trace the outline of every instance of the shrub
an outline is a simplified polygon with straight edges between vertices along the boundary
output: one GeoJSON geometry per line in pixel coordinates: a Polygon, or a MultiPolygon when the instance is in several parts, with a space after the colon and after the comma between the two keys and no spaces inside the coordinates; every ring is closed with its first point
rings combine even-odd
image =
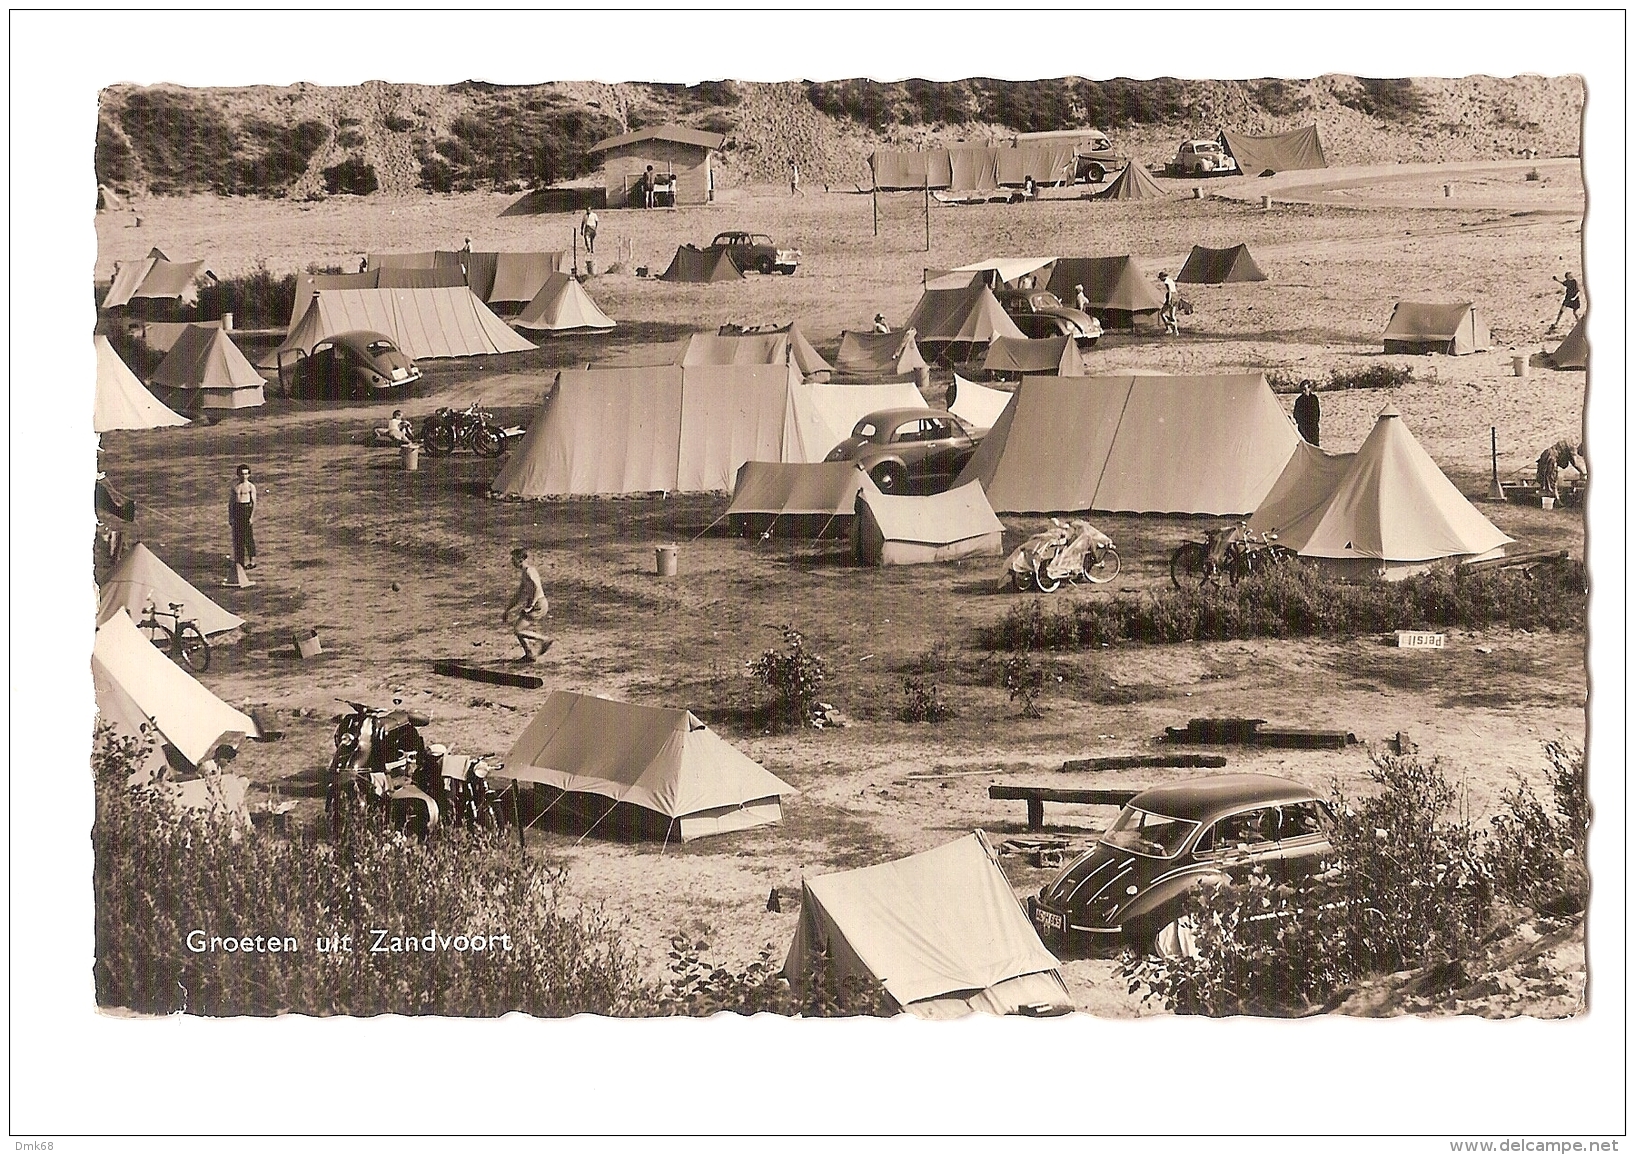
{"type": "Polygon", "coordinates": [[[167,89],[143,89],[129,93],[117,119],[147,174],[151,190],[157,193],[181,193],[209,189],[227,191],[238,136],[223,114],[211,102],[187,92],[167,89]]]}
{"type": "Polygon", "coordinates": [[[94,166],[97,182],[104,185],[128,187],[136,181],[138,167],[135,155],[127,139],[106,116],[99,116],[95,140],[94,166]]]}
{"type": "Polygon", "coordinates": [[[236,157],[231,166],[228,181],[231,192],[257,194],[280,193],[291,183],[303,175],[312,158],[329,138],[329,129],[320,122],[308,120],[293,125],[252,118],[243,124],[243,135],[260,150],[254,155],[236,157]]]}
{"type": "Polygon", "coordinates": [[[344,129],[338,134],[336,139],[337,145],[343,148],[356,148],[362,146],[365,140],[363,133],[356,129],[344,129]]]}
{"type": "Polygon", "coordinates": [[[373,166],[356,156],[351,156],[336,165],[323,170],[326,190],[331,194],[367,195],[377,190],[378,180],[373,166]]]}
{"type": "Polygon", "coordinates": [[[892,1001],[878,982],[854,974],[838,980],[828,959],[823,959],[804,976],[800,992],[793,988],[774,961],[774,947],[770,943],[763,947],[756,961],[737,971],[704,962],[702,954],[710,945],[679,934],[672,937],[669,955],[673,977],[659,999],[660,1014],[703,1017],[724,1011],[746,1015],[764,1012],[783,1015],[814,1017],[889,1016],[895,1013],[892,1001]]]}
{"type": "Polygon", "coordinates": [[[1377,362],[1360,369],[1346,370],[1337,369],[1331,370],[1326,388],[1333,390],[1358,389],[1386,389],[1399,387],[1410,383],[1414,378],[1414,369],[1410,366],[1377,362]]]}
{"type": "Polygon", "coordinates": [[[384,124],[388,131],[395,133],[400,133],[411,130],[415,125],[415,121],[411,118],[395,112],[387,114],[384,120],[384,124]]]}
{"type": "Polygon", "coordinates": [[[1590,818],[1583,752],[1553,742],[1546,745],[1552,800],[1549,810],[1538,800],[1529,782],[1518,774],[1516,786],[1501,793],[1504,810],[1490,820],[1491,840],[1488,856],[1495,886],[1501,897],[1534,908],[1570,913],[1583,909],[1588,896],[1587,843],[1590,818]]]}
{"type": "Polygon", "coordinates": [[[1270,79],[1261,82],[1253,87],[1252,92],[1255,101],[1272,116],[1286,116],[1308,109],[1311,104],[1309,97],[1299,92],[1295,86],[1282,79],[1270,79]]]}
{"type": "Polygon", "coordinates": [[[821,657],[807,649],[804,635],[790,624],[781,627],[785,651],[768,649],[758,658],[746,663],[746,676],[764,683],[773,693],[773,708],[776,721],[785,726],[798,727],[812,725],[820,713],[819,693],[826,676],[825,663],[821,657]]]}
{"type": "Polygon", "coordinates": [[[909,676],[904,682],[905,702],[898,714],[899,720],[906,722],[925,722],[935,724],[957,716],[957,712],[952,705],[945,700],[937,683],[909,676]]]}
{"type": "Polygon", "coordinates": [[[1044,715],[1039,705],[1045,682],[1045,674],[1043,668],[1035,663],[1028,654],[1024,653],[1012,657],[1005,662],[1002,672],[1002,685],[1008,691],[1011,703],[1020,703],[1021,717],[1037,719],[1044,715]]]}
{"type": "Polygon", "coordinates": [[[736,121],[730,116],[723,113],[712,113],[701,120],[698,125],[702,130],[721,134],[725,136],[730,134],[736,129],[736,121]]]}
{"type": "Polygon", "coordinates": [[[1380,79],[1357,77],[1358,89],[1340,97],[1340,103],[1381,120],[1396,122],[1409,121],[1417,118],[1423,113],[1423,96],[1410,79],[1380,79]]]}
{"type": "Polygon", "coordinates": [[[198,289],[199,316],[213,318],[232,311],[237,325],[248,328],[267,328],[285,325],[292,314],[298,279],[294,273],[275,278],[263,264],[247,275],[205,282],[198,289]]]}

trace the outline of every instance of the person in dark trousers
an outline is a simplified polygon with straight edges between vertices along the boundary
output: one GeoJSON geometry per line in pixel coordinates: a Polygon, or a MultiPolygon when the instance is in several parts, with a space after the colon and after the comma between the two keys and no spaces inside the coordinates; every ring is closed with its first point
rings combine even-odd
{"type": "Polygon", "coordinates": [[[586,207],[580,228],[581,234],[588,254],[594,254],[595,241],[599,224],[598,217],[592,209],[586,207]]]}
{"type": "Polygon", "coordinates": [[[800,176],[798,163],[792,159],[789,163],[789,183],[791,196],[800,195],[804,195],[800,187],[800,176]]]}
{"type": "Polygon", "coordinates": [[[1579,284],[1572,271],[1568,270],[1563,278],[1551,278],[1557,283],[1563,286],[1564,296],[1556,317],[1549,329],[1550,333],[1556,331],[1559,326],[1563,314],[1570,310],[1574,317],[1576,323],[1579,319],[1581,305],[1579,284]]]}
{"type": "Polygon", "coordinates": [[[1293,408],[1294,420],[1300,435],[1306,442],[1314,446],[1319,446],[1321,411],[1321,407],[1312,381],[1306,379],[1302,384],[1302,392],[1295,400],[1293,408]]]}
{"type": "Polygon", "coordinates": [[[256,546],[253,528],[253,519],[258,499],[257,489],[251,480],[251,468],[246,464],[240,464],[237,468],[237,478],[230,490],[228,506],[229,521],[232,534],[234,562],[248,569],[256,569],[256,546]]]}

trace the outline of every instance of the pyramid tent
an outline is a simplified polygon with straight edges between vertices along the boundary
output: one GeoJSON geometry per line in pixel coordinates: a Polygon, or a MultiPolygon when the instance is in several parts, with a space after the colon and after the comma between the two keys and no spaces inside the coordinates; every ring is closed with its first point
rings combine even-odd
{"type": "Polygon", "coordinates": [[[207,637],[239,628],[245,621],[217,605],[164,563],[143,544],[138,543],[121,560],[102,585],[99,600],[98,624],[105,622],[124,609],[135,620],[139,620],[150,602],[163,611],[174,603],[182,604],[184,617],[195,620],[201,632],[207,637]]]}
{"type": "Polygon", "coordinates": [[[152,374],[149,384],[166,392],[168,399],[183,409],[225,410],[262,406],[264,402],[264,380],[233,342],[225,329],[190,325],[181,332],[172,348],[152,374]]]}
{"type": "Polygon", "coordinates": [[[709,730],[698,718],[687,710],[642,706],[566,691],[554,691],[505,756],[503,775],[519,782],[542,784],[566,793],[591,794],[661,816],[666,836],[673,829],[682,840],[779,822],[782,816],[780,797],[797,791],[709,730]]]}
{"type": "Polygon", "coordinates": [[[1496,553],[1513,540],[1494,527],[1453,485],[1407,429],[1394,405],[1386,404],[1372,431],[1338,476],[1332,476],[1333,461],[1316,466],[1308,455],[1298,455],[1293,465],[1303,471],[1298,479],[1276,485],[1271,493],[1280,500],[1258,509],[1250,524],[1256,530],[1275,528],[1283,545],[1345,576],[1403,577],[1439,559],[1478,557],[1496,553]],[[1302,479],[1306,488],[1297,503],[1289,494],[1302,479]],[[1318,493],[1319,485],[1330,485],[1324,501],[1318,493]]]}
{"type": "Polygon", "coordinates": [[[516,327],[539,331],[558,332],[580,329],[608,330],[615,327],[615,322],[600,310],[577,279],[564,272],[552,272],[537,293],[515,320],[516,327]]]}
{"type": "Polygon", "coordinates": [[[967,557],[1002,556],[1003,527],[986,498],[981,485],[971,481],[941,493],[926,496],[886,495],[866,479],[855,500],[856,515],[853,525],[853,554],[859,563],[878,566],[907,565],[952,561],[967,557]]]}
{"type": "Polygon", "coordinates": [[[1488,327],[1472,303],[1439,303],[1402,301],[1395,304],[1391,318],[1382,336],[1384,351],[1388,353],[1439,353],[1447,355],[1464,355],[1488,349],[1491,343],[1488,327]]]}
{"type": "Polygon", "coordinates": [[[1092,200],[1138,200],[1161,199],[1168,197],[1170,193],[1156,182],[1146,171],[1131,161],[1107,187],[1091,195],[1092,200]]]}
{"type": "Polygon", "coordinates": [[[727,516],[732,533],[744,536],[798,538],[841,537],[850,535],[856,495],[865,481],[865,474],[853,461],[801,463],[749,461],[739,467],[727,516]]]}
{"type": "Polygon", "coordinates": [[[1258,532],[1276,532],[1281,544],[1294,548],[1289,539],[1304,540],[1321,518],[1342,478],[1351,465],[1356,453],[1330,453],[1301,440],[1283,471],[1251,518],[1251,526],[1258,532]]]}
{"type": "Polygon", "coordinates": [[[1042,944],[979,832],[951,843],[905,858],[855,870],[803,879],[800,918],[782,973],[800,991],[817,968],[829,966],[836,987],[854,978],[877,980],[900,1009],[924,1019],[946,1019],[978,1011],[1003,1015],[1037,1004],[1072,1005],[1055,958],[1042,944]]]}
{"type": "Polygon", "coordinates": [[[956,374],[951,390],[952,396],[949,402],[949,411],[975,428],[984,430],[992,429],[1011,400],[1013,394],[1007,391],[992,389],[975,382],[968,381],[956,374]]]}
{"type": "Polygon", "coordinates": [[[837,372],[849,375],[903,375],[928,366],[916,343],[916,330],[910,328],[886,333],[847,331],[842,333],[835,364],[837,372]]]}
{"type": "Polygon", "coordinates": [[[961,288],[925,290],[905,326],[914,329],[920,344],[932,343],[970,345],[985,345],[997,336],[1020,338],[1024,336],[986,285],[978,281],[961,288]]]}
{"type": "Polygon", "coordinates": [[[1221,283],[1263,281],[1268,279],[1255,261],[1245,243],[1224,249],[1215,249],[1194,245],[1176,280],[1180,283],[1221,283]]]}
{"type": "Polygon", "coordinates": [[[105,718],[129,736],[142,736],[150,725],[191,764],[196,765],[222,744],[236,745],[245,738],[260,736],[253,718],[225,704],[144,638],[123,608],[97,627],[91,663],[97,703],[105,718]]]}
{"type": "Polygon", "coordinates": [[[1556,369],[1587,368],[1589,349],[1585,327],[1587,316],[1580,318],[1566,338],[1548,358],[1549,363],[1556,369]]]}
{"type": "Polygon", "coordinates": [[[1075,340],[1066,334],[1052,337],[1033,339],[995,338],[989,345],[983,368],[989,371],[1056,375],[1061,376],[1086,376],[1086,370],[1075,340]]]}
{"type": "Polygon", "coordinates": [[[189,420],[171,411],[149,392],[124,363],[105,336],[97,335],[94,339],[97,365],[96,387],[93,416],[93,430],[98,433],[124,429],[145,429],[186,425],[189,420]]]}
{"type": "Polygon", "coordinates": [[[525,351],[536,348],[497,317],[465,287],[318,290],[301,320],[266,363],[272,366],[285,352],[298,349],[309,356],[313,347],[325,338],[344,332],[364,330],[386,334],[412,359],[476,356],[525,351]]]}
{"type": "Polygon", "coordinates": [[[980,480],[995,511],[1016,513],[1084,511],[1239,515],[1256,509],[1278,479],[1300,439],[1261,373],[1238,375],[1186,376],[1133,375],[1079,378],[1025,377],[1011,402],[961,474],[959,482],[980,480]]]}
{"type": "Polygon", "coordinates": [[[130,207],[124,198],[107,185],[99,184],[98,189],[97,209],[103,211],[119,211],[130,207]]]}
{"type": "Polygon", "coordinates": [[[489,303],[522,303],[534,301],[554,275],[566,272],[567,253],[562,251],[497,253],[495,257],[493,280],[488,292],[480,296],[489,303]]]}
{"type": "Polygon", "coordinates": [[[182,333],[191,327],[224,329],[224,322],[219,319],[187,322],[164,322],[141,320],[132,324],[129,329],[149,351],[161,354],[169,353],[182,333]]]}
{"type": "MultiPolygon", "coordinates": [[[[811,377],[821,373],[833,373],[833,367],[817,351],[803,334],[797,323],[791,322],[785,325],[764,327],[748,330],[732,325],[722,325],[716,336],[730,338],[781,335],[788,337],[789,352],[803,376],[811,377]]],[[[684,359],[683,364],[692,363],[684,359]]]]}
{"type": "Polygon", "coordinates": [[[1088,301],[1088,310],[1108,328],[1133,328],[1136,315],[1155,316],[1164,302],[1156,282],[1143,274],[1131,256],[1063,258],[1056,261],[1048,286],[1049,290],[1066,303],[1076,299],[1075,287],[1082,284],[1088,301]]]}
{"type": "Polygon", "coordinates": [[[1279,172],[1327,167],[1318,126],[1313,124],[1289,132],[1262,136],[1252,136],[1223,129],[1219,135],[1220,142],[1237,162],[1240,173],[1249,176],[1261,176],[1279,172]]]}
{"type": "Polygon", "coordinates": [[[697,283],[710,283],[743,279],[743,275],[724,248],[699,249],[691,245],[683,245],[678,248],[670,265],[657,279],[667,281],[697,283]]]}

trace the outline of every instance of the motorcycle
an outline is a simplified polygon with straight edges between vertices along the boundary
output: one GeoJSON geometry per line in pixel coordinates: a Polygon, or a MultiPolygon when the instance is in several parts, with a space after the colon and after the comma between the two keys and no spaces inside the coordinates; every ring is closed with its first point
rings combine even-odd
{"type": "Polygon", "coordinates": [[[498,830],[500,823],[499,793],[488,784],[488,775],[503,768],[503,763],[492,762],[493,752],[476,756],[450,754],[444,747],[435,744],[428,748],[442,787],[448,822],[453,825],[464,825],[471,829],[498,830]]]}
{"type": "Polygon", "coordinates": [[[506,449],[507,431],[494,423],[492,415],[483,409],[479,400],[463,410],[443,406],[423,421],[420,432],[423,449],[430,456],[439,457],[451,455],[459,446],[469,447],[480,457],[489,458],[499,457],[506,449]]]}
{"type": "Polygon", "coordinates": [[[1294,554],[1292,550],[1277,544],[1276,532],[1257,533],[1249,528],[1246,522],[1241,521],[1224,529],[1207,532],[1205,542],[1186,541],[1172,553],[1170,568],[1173,585],[1179,590],[1189,584],[1219,586],[1223,577],[1234,585],[1261,569],[1281,563],[1294,554]]]}
{"type": "Polygon", "coordinates": [[[1020,592],[1036,589],[1042,592],[1055,592],[1064,582],[1073,583],[1084,581],[1099,584],[1112,580],[1120,571],[1121,562],[1116,546],[1110,538],[1082,519],[1066,522],[1052,517],[1050,528],[1029,538],[1009,556],[999,588],[1003,589],[1007,582],[1020,592]]]}
{"type": "Polygon", "coordinates": [[[427,777],[432,764],[420,728],[431,721],[427,715],[400,709],[387,710],[347,700],[351,712],[340,717],[334,737],[335,749],[327,773],[324,809],[337,836],[350,820],[361,816],[380,825],[424,835],[437,826],[442,810],[435,794],[441,784],[427,777]]]}

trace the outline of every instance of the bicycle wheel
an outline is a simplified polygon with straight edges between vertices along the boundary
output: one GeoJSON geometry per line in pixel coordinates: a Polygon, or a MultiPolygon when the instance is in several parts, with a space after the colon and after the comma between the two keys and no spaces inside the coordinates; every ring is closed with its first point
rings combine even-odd
{"type": "Polygon", "coordinates": [[[1061,579],[1052,576],[1048,569],[1051,559],[1041,559],[1035,563],[1034,574],[1034,581],[1040,591],[1047,593],[1056,591],[1061,586],[1061,579]]]}
{"type": "Polygon", "coordinates": [[[1107,582],[1115,578],[1120,571],[1121,561],[1116,547],[1109,545],[1102,552],[1100,558],[1084,570],[1085,576],[1090,582],[1098,584],[1107,582]]]}
{"type": "Polygon", "coordinates": [[[1178,589],[1184,588],[1189,584],[1199,584],[1208,580],[1210,566],[1208,558],[1207,547],[1197,542],[1185,542],[1175,550],[1171,557],[1170,570],[1173,586],[1178,589]]]}
{"type": "Polygon", "coordinates": [[[208,669],[211,656],[211,649],[208,642],[194,623],[186,622],[180,626],[177,636],[177,650],[184,664],[194,671],[201,673],[208,669]]]}
{"type": "Polygon", "coordinates": [[[152,619],[147,619],[138,624],[139,630],[146,639],[157,648],[168,654],[174,651],[174,635],[171,629],[152,619]]]}

